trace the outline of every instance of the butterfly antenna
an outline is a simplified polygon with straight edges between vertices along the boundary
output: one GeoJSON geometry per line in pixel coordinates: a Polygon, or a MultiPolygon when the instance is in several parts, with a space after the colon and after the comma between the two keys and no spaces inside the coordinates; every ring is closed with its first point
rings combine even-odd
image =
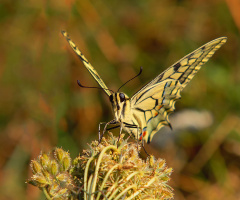
{"type": "Polygon", "coordinates": [[[143,67],[140,67],[140,72],[135,76],[126,82],[119,88],[117,92],[125,85],[132,80],[139,76],[142,72],[143,67]]]}
{"type": "Polygon", "coordinates": [[[82,85],[78,79],[77,81],[78,85],[83,88],[91,88],[100,89],[104,91],[104,90],[108,90],[112,92],[113,93],[115,93],[111,90],[106,88],[98,87],[91,87],[82,85]]]}

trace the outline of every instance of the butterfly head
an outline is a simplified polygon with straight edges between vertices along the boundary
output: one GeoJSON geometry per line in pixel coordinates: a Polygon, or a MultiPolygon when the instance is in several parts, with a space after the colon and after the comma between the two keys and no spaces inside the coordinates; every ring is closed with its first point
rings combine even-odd
{"type": "Polygon", "coordinates": [[[125,93],[119,92],[118,92],[111,94],[109,97],[109,99],[112,105],[113,112],[115,116],[115,120],[117,121],[121,121],[121,119],[123,119],[125,115],[126,111],[129,107],[130,106],[129,102],[129,98],[125,93]]]}

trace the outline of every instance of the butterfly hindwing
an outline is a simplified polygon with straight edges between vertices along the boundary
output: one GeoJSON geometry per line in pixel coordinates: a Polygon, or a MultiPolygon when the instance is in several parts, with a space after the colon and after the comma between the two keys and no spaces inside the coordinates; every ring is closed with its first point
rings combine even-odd
{"type": "Polygon", "coordinates": [[[131,101],[131,105],[133,116],[135,116],[136,122],[140,122],[140,126],[143,129],[138,133],[141,135],[137,136],[137,130],[133,130],[133,134],[141,140],[143,138],[145,141],[150,142],[155,132],[160,129],[163,125],[171,126],[168,117],[170,113],[174,111],[175,105],[176,100],[180,98],[180,92],[182,87],[179,81],[169,79],[162,82],[153,85],[146,89],[140,93],[131,101]]]}

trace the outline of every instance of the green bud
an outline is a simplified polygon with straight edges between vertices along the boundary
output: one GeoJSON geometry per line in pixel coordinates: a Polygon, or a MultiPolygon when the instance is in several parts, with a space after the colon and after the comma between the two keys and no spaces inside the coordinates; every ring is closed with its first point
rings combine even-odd
{"type": "Polygon", "coordinates": [[[40,173],[42,168],[40,164],[40,163],[35,160],[32,160],[31,165],[30,165],[32,169],[33,173],[33,174],[40,173]]]}

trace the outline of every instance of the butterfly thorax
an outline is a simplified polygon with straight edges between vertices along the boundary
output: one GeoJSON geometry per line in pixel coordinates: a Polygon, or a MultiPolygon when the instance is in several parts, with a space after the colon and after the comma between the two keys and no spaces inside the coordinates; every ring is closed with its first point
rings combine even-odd
{"type": "Polygon", "coordinates": [[[121,92],[117,92],[112,94],[109,96],[110,103],[111,101],[113,113],[116,121],[122,123],[120,122],[125,122],[129,120],[127,118],[129,117],[131,109],[130,106],[130,101],[129,97],[125,94],[121,92]]]}

